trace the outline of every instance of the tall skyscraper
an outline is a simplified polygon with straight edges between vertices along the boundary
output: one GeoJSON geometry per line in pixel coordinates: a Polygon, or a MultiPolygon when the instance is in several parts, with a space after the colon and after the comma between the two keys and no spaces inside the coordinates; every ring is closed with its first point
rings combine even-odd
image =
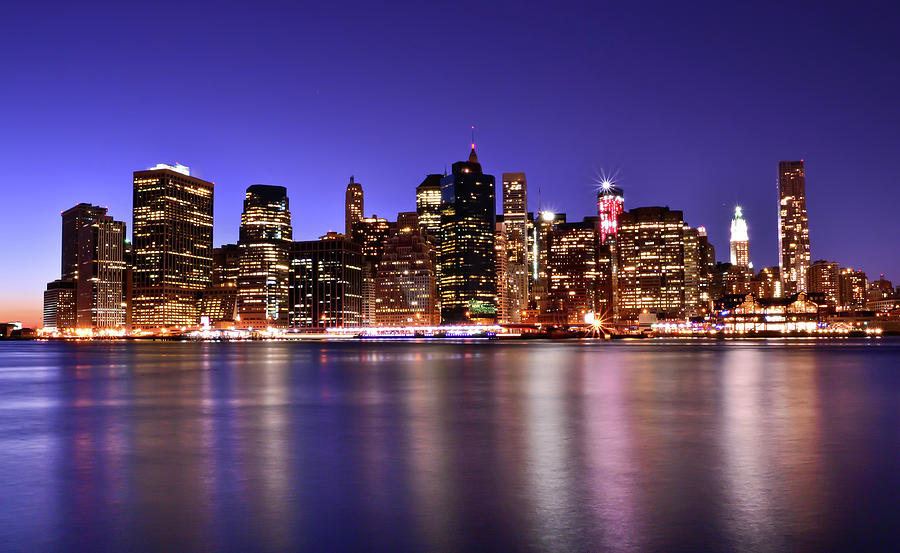
{"type": "Polygon", "coordinates": [[[343,234],[329,233],[318,240],[293,242],[290,247],[290,322],[292,327],[315,328],[358,326],[362,323],[362,253],[359,245],[346,239],[343,234]]]}
{"type": "Polygon", "coordinates": [[[778,172],[779,210],[778,224],[779,238],[779,265],[785,295],[808,291],[807,274],[811,260],[807,209],[806,202],[804,161],[799,161],[780,161],[778,172]]]}
{"type": "Polygon", "coordinates": [[[615,243],[618,229],[618,218],[624,210],[624,195],[622,190],[616,186],[613,182],[605,180],[600,186],[597,195],[597,206],[599,221],[600,239],[600,243],[604,245],[611,243],[615,243]]]}
{"type": "Polygon", "coordinates": [[[78,230],[78,253],[77,276],[75,287],[77,314],[77,326],[81,328],[102,329],[119,329],[125,326],[125,311],[123,291],[125,264],[124,257],[126,226],[124,222],[115,220],[106,214],[94,218],[92,222],[84,222],[78,230]]]}
{"type": "Polygon", "coordinates": [[[868,280],[865,272],[851,268],[842,268],[840,276],[840,309],[844,311],[850,311],[865,310],[867,299],[868,280]]]}
{"type": "Polygon", "coordinates": [[[441,217],[441,180],[443,176],[439,174],[429,174],[416,189],[416,204],[419,226],[427,233],[429,237],[435,244],[440,237],[441,217]]]}
{"type": "Polygon", "coordinates": [[[442,319],[448,322],[479,321],[495,321],[497,312],[497,285],[496,281],[494,239],[496,211],[495,201],[495,177],[483,173],[473,144],[468,160],[452,164],[452,173],[441,180],[442,211],[441,215],[440,272],[439,289],[442,319]]]}
{"type": "Polygon", "coordinates": [[[520,323],[522,311],[527,308],[529,295],[529,275],[527,243],[528,239],[527,184],[525,173],[502,173],[503,191],[503,210],[504,266],[503,279],[497,283],[502,287],[502,293],[501,322],[520,323]]]}
{"type": "Polygon", "coordinates": [[[203,291],[200,314],[209,318],[211,323],[230,322],[235,320],[237,313],[237,302],[238,280],[240,269],[240,247],[236,244],[225,244],[213,250],[213,258],[210,285],[203,291]]]}
{"type": "Polygon", "coordinates": [[[151,328],[198,325],[199,320],[199,295],[209,286],[212,262],[213,224],[213,183],[191,176],[189,168],[179,164],[173,165],[159,164],[147,170],[134,172],[133,233],[134,271],[133,310],[132,325],[137,328],[151,328]]]}
{"type": "Polygon", "coordinates": [[[749,255],[749,240],[747,224],[742,214],[742,207],[736,206],[731,224],[730,235],[730,261],[733,266],[739,267],[752,268],[749,255]]]}
{"type": "Polygon", "coordinates": [[[671,316],[677,316],[683,313],[686,306],[685,295],[684,223],[682,212],[663,207],[643,207],[624,212],[619,218],[618,239],[618,266],[619,312],[623,317],[633,318],[643,311],[671,316]]]}
{"type": "Polygon", "coordinates": [[[241,221],[239,242],[240,252],[240,268],[238,282],[238,312],[241,327],[288,326],[288,292],[289,246],[292,238],[291,217],[286,187],[257,184],[247,187],[241,221]]]}
{"type": "Polygon", "coordinates": [[[433,246],[426,240],[421,231],[403,229],[386,241],[384,251],[375,282],[376,295],[375,324],[379,326],[414,326],[439,324],[439,314],[436,308],[436,285],[435,260],[433,246]]]}
{"type": "Polygon", "coordinates": [[[92,223],[98,218],[107,214],[107,208],[86,203],[80,203],[62,213],[61,280],[77,280],[79,245],[79,231],[83,225],[92,223]]]}
{"type": "Polygon", "coordinates": [[[564,321],[570,324],[584,324],[587,313],[598,313],[602,311],[602,301],[601,264],[598,258],[601,251],[597,229],[600,221],[590,216],[582,222],[560,223],[549,233],[547,260],[549,283],[548,288],[550,311],[560,312],[560,322],[564,321]]]}
{"type": "Polygon", "coordinates": [[[351,175],[349,184],[347,185],[345,199],[345,236],[350,237],[351,235],[354,223],[360,220],[364,217],[364,201],[363,190],[361,184],[355,181],[351,175]]]}

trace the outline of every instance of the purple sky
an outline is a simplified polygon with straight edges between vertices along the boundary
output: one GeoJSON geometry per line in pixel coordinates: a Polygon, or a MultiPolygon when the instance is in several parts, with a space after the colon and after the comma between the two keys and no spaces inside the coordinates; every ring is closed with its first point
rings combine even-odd
{"type": "Polygon", "coordinates": [[[826,258],[900,281],[897,207],[900,203],[897,158],[900,147],[900,11],[891,3],[835,6],[721,2],[631,2],[536,5],[455,2],[445,5],[424,1],[386,7],[380,3],[270,3],[241,7],[223,1],[206,6],[120,3],[101,9],[82,3],[47,5],[11,1],[0,7],[2,145],[4,238],[0,242],[0,319],[38,323],[44,285],[59,276],[60,211],[81,201],[110,206],[110,214],[131,224],[131,172],[161,162],[181,162],[216,184],[215,244],[236,241],[243,189],[255,182],[288,186],[296,240],[343,228],[343,190],[351,173],[364,185],[367,212],[389,217],[414,208],[414,188],[427,172],[439,172],[468,153],[469,127],[475,123],[479,157],[486,172],[526,171],[529,184],[529,207],[537,211],[540,185],[544,205],[576,219],[595,213],[592,181],[600,168],[619,171],[627,208],[660,204],[683,210],[689,224],[707,226],[721,261],[727,259],[727,232],[733,206],[740,203],[749,222],[751,258],[757,268],[777,263],[775,170],[779,159],[805,159],[813,259],[826,258]]]}

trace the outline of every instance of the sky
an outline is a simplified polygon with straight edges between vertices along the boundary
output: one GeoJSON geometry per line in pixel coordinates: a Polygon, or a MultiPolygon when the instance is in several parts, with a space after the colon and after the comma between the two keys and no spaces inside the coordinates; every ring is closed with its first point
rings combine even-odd
{"type": "Polygon", "coordinates": [[[688,224],[706,226],[720,261],[727,261],[729,223],[735,205],[742,205],[749,225],[751,259],[757,268],[777,264],[777,161],[805,159],[812,254],[900,282],[898,231],[900,128],[900,9],[891,3],[691,2],[473,2],[347,3],[333,2],[109,3],[2,3],[0,17],[5,23],[0,40],[0,161],[3,167],[0,215],[5,231],[0,243],[0,318],[39,326],[43,288],[60,274],[61,212],[81,201],[102,205],[131,228],[131,173],[161,162],[187,164],[197,176],[215,182],[215,245],[237,241],[243,190],[257,182],[288,187],[295,239],[312,239],[343,226],[343,192],[351,174],[364,185],[366,213],[392,218],[415,207],[414,189],[424,177],[467,157],[473,124],[480,162],[487,173],[526,171],[530,208],[566,212],[570,220],[596,214],[594,184],[600,171],[617,171],[627,209],[658,204],[682,210],[688,224]]]}

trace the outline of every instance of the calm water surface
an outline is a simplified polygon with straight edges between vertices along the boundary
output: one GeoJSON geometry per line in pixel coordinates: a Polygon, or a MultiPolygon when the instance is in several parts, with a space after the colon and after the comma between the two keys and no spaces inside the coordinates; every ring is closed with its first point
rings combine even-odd
{"type": "Polygon", "coordinates": [[[0,343],[0,551],[142,551],[146,550],[311,551],[779,551],[900,550],[900,341],[888,340],[831,342],[585,343],[0,343]]]}

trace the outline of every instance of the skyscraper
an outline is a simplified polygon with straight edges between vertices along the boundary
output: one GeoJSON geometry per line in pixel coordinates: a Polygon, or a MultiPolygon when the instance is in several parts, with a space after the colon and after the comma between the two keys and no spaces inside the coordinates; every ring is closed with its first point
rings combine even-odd
{"type": "Polygon", "coordinates": [[[598,257],[601,251],[597,229],[599,221],[590,216],[582,222],[560,223],[550,232],[547,256],[547,265],[549,280],[548,292],[549,296],[550,310],[561,313],[560,322],[564,321],[570,324],[584,324],[587,313],[602,312],[602,303],[601,269],[598,257]]]}
{"type": "Polygon", "coordinates": [[[292,238],[291,217],[285,186],[253,185],[247,188],[241,222],[239,242],[240,252],[240,268],[238,280],[238,311],[241,327],[288,326],[288,292],[289,246],[292,238]]]}
{"type": "Polygon", "coordinates": [[[503,281],[498,281],[498,286],[502,287],[503,304],[501,307],[501,322],[517,323],[521,321],[521,312],[527,308],[529,293],[529,276],[527,243],[528,235],[527,202],[527,181],[524,173],[502,173],[503,191],[503,216],[504,262],[503,281]]]}
{"type": "Polygon", "coordinates": [[[868,281],[866,273],[862,271],[851,268],[842,268],[840,275],[840,309],[844,311],[852,311],[863,310],[866,308],[868,281]]]}
{"type": "Polygon", "coordinates": [[[126,224],[105,214],[94,218],[92,222],[83,222],[78,231],[78,251],[77,278],[75,285],[77,316],[77,326],[81,328],[102,329],[114,329],[123,328],[125,323],[125,308],[123,302],[123,290],[125,265],[124,256],[126,224]]]}
{"type": "Polygon", "coordinates": [[[379,326],[387,326],[430,325],[439,324],[439,315],[436,308],[436,275],[434,267],[434,249],[418,229],[401,229],[398,233],[387,240],[384,247],[384,251],[375,282],[376,297],[375,324],[379,326]]]}
{"type": "Polygon", "coordinates": [[[686,307],[685,296],[684,222],[682,212],[663,207],[643,207],[624,212],[619,218],[618,239],[618,297],[620,314],[627,318],[633,318],[643,311],[671,316],[680,315],[686,307]]]}
{"type": "Polygon", "coordinates": [[[107,214],[107,208],[86,203],[80,203],[62,213],[61,279],[62,280],[77,280],[79,247],[79,231],[83,225],[92,223],[98,218],[107,214]]]}
{"type": "Polygon", "coordinates": [[[742,207],[736,206],[731,224],[730,235],[730,261],[732,265],[737,267],[752,268],[749,255],[749,241],[747,224],[742,215],[742,207]]]}
{"type": "Polygon", "coordinates": [[[624,209],[624,196],[623,191],[610,181],[604,180],[597,194],[597,205],[598,215],[600,222],[599,226],[600,234],[600,243],[604,245],[611,243],[615,243],[618,229],[618,219],[624,209]]]}
{"type": "Polygon", "coordinates": [[[435,243],[439,240],[440,236],[441,218],[441,180],[443,176],[439,174],[429,174],[416,189],[416,205],[419,225],[427,234],[430,239],[435,243]]]}
{"type": "Polygon", "coordinates": [[[468,160],[453,163],[451,174],[441,180],[441,208],[440,278],[439,289],[442,319],[449,322],[478,321],[495,321],[497,312],[497,288],[495,268],[494,236],[496,211],[495,200],[495,177],[483,173],[473,144],[468,160]]]}
{"type": "Polygon", "coordinates": [[[807,274],[811,259],[805,188],[805,174],[804,161],[780,161],[778,172],[779,210],[778,222],[779,244],[779,265],[785,295],[808,291],[807,274]]]}
{"type": "Polygon", "coordinates": [[[345,202],[345,235],[350,238],[354,223],[358,221],[364,217],[364,201],[363,190],[361,184],[355,181],[352,175],[346,189],[345,202]]]}
{"type": "Polygon", "coordinates": [[[363,260],[360,246],[346,239],[343,234],[329,233],[318,240],[293,242],[290,247],[290,323],[292,327],[308,327],[323,328],[361,325],[362,320],[362,270],[363,260]]]}
{"type": "Polygon", "coordinates": [[[203,291],[200,314],[209,318],[211,323],[234,321],[237,314],[237,302],[238,278],[240,271],[240,247],[236,244],[227,244],[213,249],[213,258],[210,285],[203,291]]]}
{"type": "Polygon", "coordinates": [[[48,330],[62,330],[74,328],[76,324],[75,295],[74,280],[59,280],[49,282],[44,292],[43,313],[43,327],[48,330]]]}
{"type": "Polygon", "coordinates": [[[179,164],[173,165],[159,164],[147,170],[134,172],[133,228],[134,275],[132,325],[138,328],[153,328],[173,326],[193,326],[199,323],[199,297],[209,284],[212,263],[213,221],[213,183],[191,176],[189,168],[179,164]]]}

